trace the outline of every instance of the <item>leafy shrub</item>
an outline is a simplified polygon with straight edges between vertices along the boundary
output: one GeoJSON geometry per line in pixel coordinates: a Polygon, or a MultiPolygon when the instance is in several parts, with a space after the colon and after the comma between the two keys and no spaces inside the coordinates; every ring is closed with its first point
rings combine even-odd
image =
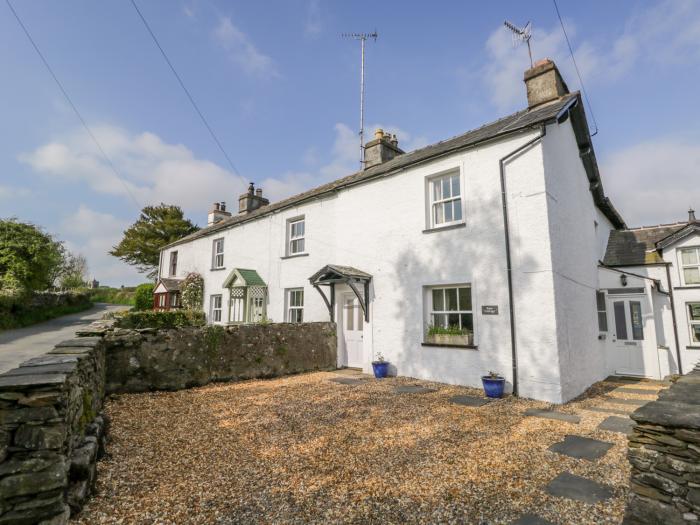
{"type": "Polygon", "coordinates": [[[27,326],[64,315],[80,312],[93,306],[88,294],[78,293],[65,293],[37,292],[32,294],[19,297],[10,297],[0,294],[0,330],[27,326]]]}
{"type": "Polygon", "coordinates": [[[468,335],[470,332],[470,330],[461,328],[457,325],[454,325],[447,327],[432,325],[428,325],[428,335],[468,335]]]}
{"type": "Polygon", "coordinates": [[[138,285],[136,288],[134,296],[134,310],[140,311],[151,310],[153,307],[153,298],[154,284],[150,283],[138,285]]]}
{"type": "Polygon", "coordinates": [[[99,287],[97,288],[84,290],[84,293],[88,294],[93,302],[134,306],[135,287],[116,288],[106,287],[99,287]]]}
{"type": "Polygon", "coordinates": [[[140,329],[141,328],[178,328],[192,326],[202,326],[206,323],[205,314],[201,311],[180,310],[158,311],[154,311],[131,311],[116,319],[116,326],[122,328],[140,329]]]}
{"type": "Polygon", "coordinates": [[[204,282],[203,277],[197,273],[191,272],[184,279],[180,286],[182,304],[185,309],[192,310],[201,310],[203,306],[204,282]]]}

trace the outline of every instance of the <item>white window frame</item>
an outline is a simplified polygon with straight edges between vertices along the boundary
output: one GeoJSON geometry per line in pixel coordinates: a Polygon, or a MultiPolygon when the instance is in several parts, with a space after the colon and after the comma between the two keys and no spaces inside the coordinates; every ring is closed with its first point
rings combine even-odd
{"type": "Polygon", "coordinates": [[[306,248],[306,225],[305,216],[299,216],[287,220],[286,233],[286,255],[288,256],[303,255],[307,253],[306,248]],[[293,234],[293,225],[296,225],[300,223],[303,225],[303,233],[299,234],[293,234]],[[295,250],[294,248],[295,244],[301,244],[302,248],[295,250]]]}
{"type": "Polygon", "coordinates": [[[170,251],[169,260],[169,276],[176,276],[177,274],[178,255],[178,251],[176,250],[171,252],[170,251]]]}
{"type": "Polygon", "coordinates": [[[212,269],[220,269],[224,268],[224,238],[223,237],[212,240],[212,269]]]}
{"type": "Polygon", "coordinates": [[[213,323],[221,323],[223,318],[223,298],[222,294],[214,294],[210,296],[210,321],[213,323]],[[218,298],[218,308],[216,304],[218,298]]]}
{"type": "Polygon", "coordinates": [[[700,302],[687,302],[686,305],[686,309],[688,320],[689,329],[690,335],[690,345],[700,345],[700,340],[696,340],[694,337],[693,326],[700,326],[700,319],[694,321],[691,316],[691,305],[699,305],[700,307],[700,302]]]}
{"type": "Polygon", "coordinates": [[[304,288],[291,288],[286,290],[286,322],[291,323],[304,323],[304,288]],[[292,300],[293,294],[297,294],[301,292],[301,304],[293,305],[292,300]],[[301,319],[295,321],[295,316],[298,311],[301,319]]]}
{"type": "Polygon", "coordinates": [[[685,276],[685,270],[694,268],[698,270],[698,273],[700,273],[700,247],[696,246],[691,247],[678,248],[678,254],[680,273],[681,282],[686,286],[700,286],[700,281],[688,283],[685,276]],[[683,252],[694,252],[696,257],[696,263],[686,264],[683,263],[683,252]]]}
{"type": "MultiPolygon", "coordinates": [[[[472,337],[475,341],[475,323],[474,304],[473,283],[460,283],[458,284],[444,284],[431,286],[427,287],[427,299],[428,303],[427,314],[427,325],[436,325],[434,315],[458,315],[458,319],[459,327],[462,328],[462,322],[461,315],[471,315],[472,321],[472,337]],[[434,291],[438,290],[442,290],[443,300],[443,308],[447,306],[446,290],[453,289],[457,290],[457,310],[436,310],[433,301],[434,291]],[[469,289],[470,302],[471,309],[461,309],[459,302],[459,290],[464,288],[469,289]]],[[[450,327],[447,320],[444,327],[450,327]]]]}
{"type": "Polygon", "coordinates": [[[605,292],[601,290],[596,290],[596,299],[597,319],[599,331],[601,333],[607,333],[609,330],[609,326],[607,312],[607,300],[605,292]],[[604,330],[601,324],[601,314],[603,315],[602,319],[604,319],[604,330]]]}
{"type": "Polygon", "coordinates": [[[438,229],[465,223],[464,194],[464,182],[461,174],[461,170],[458,168],[449,170],[427,178],[427,188],[426,186],[427,197],[428,229],[438,229]],[[442,182],[447,179],[450,181],[449,185],[450,195],[446,197],[443,193],[444,186],[442,182]],[[452,220],[445,220],[445,210],[449,202],[452,215],[452,220]],[[459,194],[455,196],[453,180],[456,180],[459,187],[459,194]],[[437,222],[437,209],[442,209],[442,222],[437,222]],[[440,181],[440,195],[436,196],[435,182],[440,181]],[[455,210],[458,210],[460,217],[455,220],[455,210]]]}

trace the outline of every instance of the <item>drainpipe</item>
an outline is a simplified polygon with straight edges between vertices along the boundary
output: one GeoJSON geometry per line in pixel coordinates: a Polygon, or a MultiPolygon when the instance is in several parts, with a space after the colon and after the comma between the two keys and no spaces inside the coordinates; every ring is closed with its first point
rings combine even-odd
{"type": "Polygon", "coordinates": [[[532,146],[541,140],[546,134],[546,127],[542,124],[539,136],[520,146],[503,157],[499,161],[500,175],[501,197],[503,214],[506,257],[510,323],[511,341],[512,361],[513,395],[518,397],[518,377],[517,354],[517,346],[513,284],[508,212],[506,188],[505,167],[506,163],[513,157],[519,154],[532,146]]]}
{"type": "Polygon", "coordinates": [[[678,333],[676,313],[674,296],[673,291],[673,287],[671,281],[670,268],[670,264],[666,263],[666,268],[667,282],[668,286],[671,308],[672,320],[675,342],[676,351],[678,366],[678,371],[681,376],[683,374],[681,361],[681,357],[678,333]]]}

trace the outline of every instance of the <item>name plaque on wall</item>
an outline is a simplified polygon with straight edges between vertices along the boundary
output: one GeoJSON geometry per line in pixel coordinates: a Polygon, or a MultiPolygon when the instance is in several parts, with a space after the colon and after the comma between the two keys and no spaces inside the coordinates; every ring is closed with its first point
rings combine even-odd
{"type": "Polygon", "coordinates": [[[482,315],[498,315],[499,311],[498,306],[496,305],[482,305],[482,315]]]}

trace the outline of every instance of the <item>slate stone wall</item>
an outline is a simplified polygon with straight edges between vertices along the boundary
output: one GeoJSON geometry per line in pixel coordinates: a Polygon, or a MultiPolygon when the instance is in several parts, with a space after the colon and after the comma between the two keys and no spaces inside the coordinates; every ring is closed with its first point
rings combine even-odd
{"type": "Polygon", "coordinates": [[[192,327],[173,329],[129,329],[111,328],[104,333],[107,372],[106,393],[139,392],[154,390],[177,390],[218,381],[273,377],[309,371],[333,369],[337,367],[337,348],[335,323],[276,323],[244,325],[192,327]]]}
{"type": "Polygon", "coordinates": [[[700,522],[700,368],[696,367],[694,371],[682,377],[668,389],[660,393],[658,400],[639,408],[631,416],[637,423],[629,437],[629,447],[628,458],[632,465],[631,494],[624,521],[627,525],[648,524],[659,524],[670,525],[700,522]]]}
{"type": "Polygon", "coordinates": [[[65,524],[71,512],[77,512],[92,490],[95,480],[96,460],[104,451],[105,420],[100,414],[104,394],[105,362],[104,345],[101,338],[90,337],[65,341],[45,355],[26,361],[17,368],[0,375],[0,524],[65,524]]]}

